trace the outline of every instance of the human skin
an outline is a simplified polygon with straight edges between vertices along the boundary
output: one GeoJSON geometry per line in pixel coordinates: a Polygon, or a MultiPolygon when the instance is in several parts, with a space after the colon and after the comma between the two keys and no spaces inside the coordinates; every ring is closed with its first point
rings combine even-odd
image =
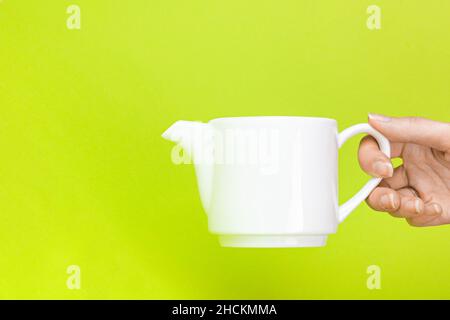
{"type": "Polygon", "coordinates": [[[371,208],[377,211],[387,212],[394,217],[403,218],[412,226],[434,226],[450,223],[450,123],[439,122],[417,117],[397,118],[374,114],[369,114],[369,124],[384,135],[391,143],[391,158],[401,158],[404,164],[394,169],[390,160],[380,151],[377,143],[373,137],[369,136],[364,137],[361,141],[358,153],[360,166],[366,172],[375,177],[382,177],[383,179],[379,185],[369,196],[366,201],[371,208]]]}

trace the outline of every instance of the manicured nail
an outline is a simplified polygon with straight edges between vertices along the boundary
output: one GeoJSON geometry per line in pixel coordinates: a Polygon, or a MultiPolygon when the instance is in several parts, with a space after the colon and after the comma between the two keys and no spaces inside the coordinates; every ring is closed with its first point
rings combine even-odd
{"type": "Polygon", "coordinates": [[[391,118],[383,115],[371,113],[368,114],[369,119],[381,122],[387,122],[391,121],[391,118]]]}
{"type": "Polygon", "coordinates": [[[439,215],[442,213],[442,209],[441,206],[435,203],[433,205],[434,210],[437,215],[439,215]]]}
{"type": "Polygon", "coordinates": [[[417,214],[421,213],[422,210],[421,205],[421,201],[419,199],[415,199],[414,202],[414,207],[417,214]]]}
{"type": "Polygon", "coordinates": [[[394,170],[391,163],[390,162],[382,161],[376,161],[373,165],[373,169],[375,174],[379,177],[391,177],[393,176],[393,172],[394,170]]]}
{"type": "Polygon", "coordinates": [[[393,192],[382,196],[380,200],[382,207],[387,210],[394,209],[396,208],[394,196],[393,192]]]}

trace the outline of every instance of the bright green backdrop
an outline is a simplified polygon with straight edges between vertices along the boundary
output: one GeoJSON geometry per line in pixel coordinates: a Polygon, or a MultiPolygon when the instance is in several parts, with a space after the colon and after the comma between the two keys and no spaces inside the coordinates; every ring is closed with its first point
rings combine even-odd
{"type": "MultiPolygon", "coordinates": [[[[450,1],[366,1],[232,0],[48,1],[0,0],[0,298],[305,298],[450,298],[450,226],[418,229],[385,214],[372,212],[365,204],[359,207],[329,240],[325,248],[301,249],[223,249],[207,231],[206,215],[202,212],[192,166],[174,166],[169,159],[172,145],[159,135],[177,119],[208,120],[215,117],[249,115],[310,115],[337,118],[340,129],[365,120],[368,112],[402,115],[418,115],[450,121],[450,1]],[[373,3],[382,8],[382,29],[373,31],[366,29],[366,8],[373,3]],[[382,290],[366,289],[366,268],[373,264],[382,267],[382,290]],[[66,29],[66,7],[74,2],[81,7],[81,30],[66,29]],[[72,264],[81,266],[82,290],[68,290],[66,268],[72,264]]],[[[356,158],[357,138],[343,148],[340,159],[341,199],[349,197],[368,178],[359,170],[356,158]]]]}

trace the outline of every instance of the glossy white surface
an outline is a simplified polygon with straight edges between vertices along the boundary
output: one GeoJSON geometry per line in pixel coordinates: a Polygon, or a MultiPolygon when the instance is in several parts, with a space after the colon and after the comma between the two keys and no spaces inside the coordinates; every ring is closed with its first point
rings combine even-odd
{"type": "Polygon", "coordinates": [[[221,245],[236,247],[300,247],[325,245],[328,234],[336,232],[338,224],[367,197],[370,192],[381,180],[372,178],[358,193],[339,208],[337,188],[338,184],[337,173],[338,149],[348,138],[359,133],[368,133],[376,138],[383,152],[389,155],[389,141],[367,124],[355,125],[338,135],[336,121],[332,119],[299,117],[239,117],[214,119],[207,124],[187,121],[178,121],[164,133],[162,137],[181,144],[192,156],[194,160],[202,203],[208,215],[209,230],[213,233],[218,234],[221,245]]]}

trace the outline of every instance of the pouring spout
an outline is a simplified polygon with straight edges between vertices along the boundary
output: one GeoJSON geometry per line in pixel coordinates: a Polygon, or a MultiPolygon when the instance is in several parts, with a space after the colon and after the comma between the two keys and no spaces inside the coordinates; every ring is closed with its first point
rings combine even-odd
{"type": "Polygon", "coordinates": [[[177,121],[165,131],[163,132],[162,137],[167,140],[171,141],[180,145],[190,157],[194,157],[194,150],[198,149],[198,145],[201,143],[201,139],[204,123],[189,121],[179,120],[181,121],[177,121]]]}
{"type": "Polygon", "coordinates": [[[211,195],[214,165],[214,149],[213,130],[209,124],[198,122],[181,120],[176,122],[165,131],[161,136],[165,139],[177,143],[177,145],[181,146],[194,163],[200,194],[203,206],[206,212],[208,212],[211,195]]]}
{"type": "Polygon", "coordinates": [[[193,123],[195,122],[179,120],[181,121],[177,121],[162,133],[162,137],[167,140],[177,143],[178,143],[184,138],[182,137],[187,138],[187,136],[194,126],[193,127],[193,123]]]}

